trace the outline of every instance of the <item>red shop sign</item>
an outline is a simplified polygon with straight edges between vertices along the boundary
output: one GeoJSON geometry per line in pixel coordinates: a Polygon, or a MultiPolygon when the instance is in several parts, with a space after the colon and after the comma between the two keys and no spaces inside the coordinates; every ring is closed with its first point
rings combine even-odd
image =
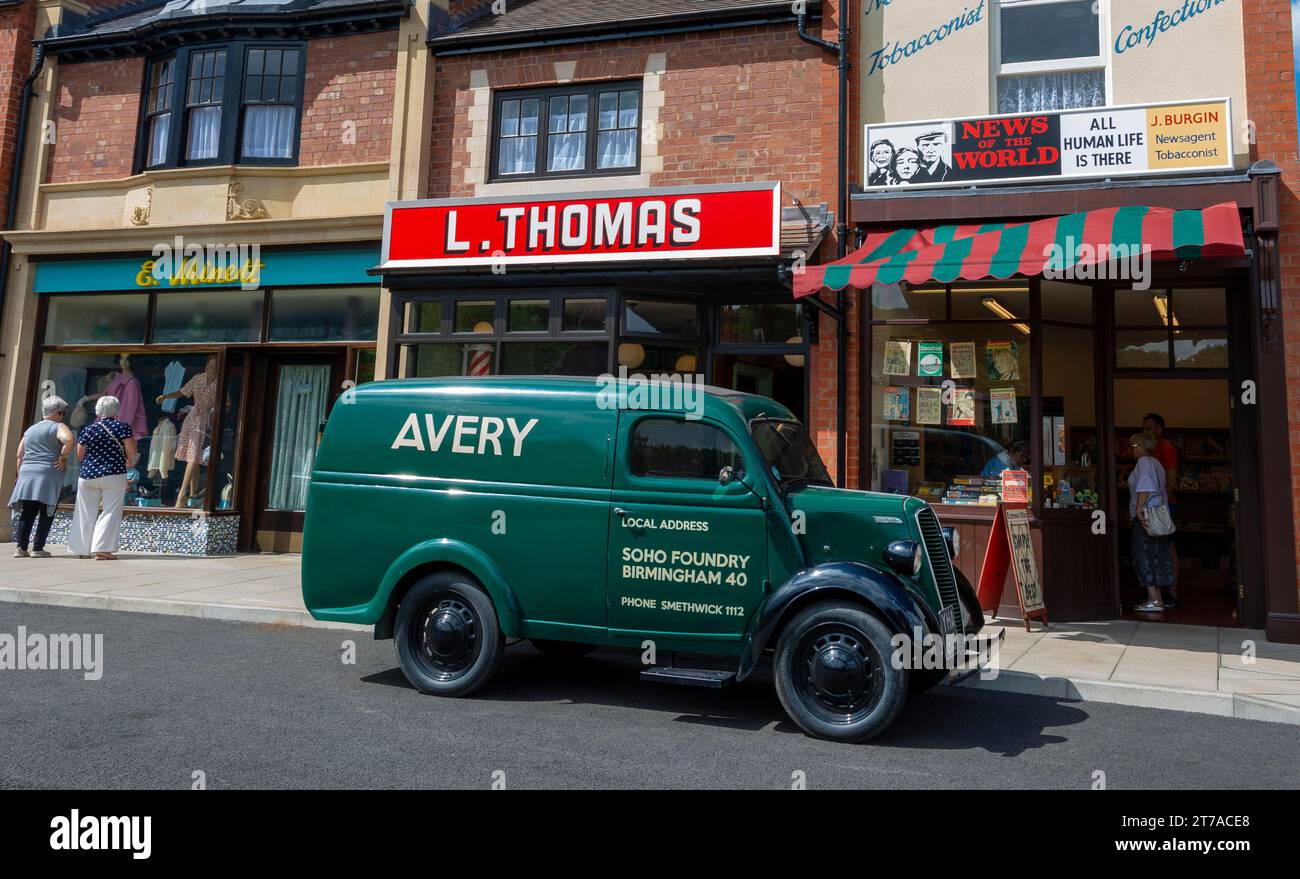
{"type": "Polygon", "coordinates": [[[775,256],[780,252],[780,183],[765,183],[574,194],[544,198],[499,197],[467,200],[419,200],[387,204],[382,258],[385,269],[696,258],[775,256]]]}

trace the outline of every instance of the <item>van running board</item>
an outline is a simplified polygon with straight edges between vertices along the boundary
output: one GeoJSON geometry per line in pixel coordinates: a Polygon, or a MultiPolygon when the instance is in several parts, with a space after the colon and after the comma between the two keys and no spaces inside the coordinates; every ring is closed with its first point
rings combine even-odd
{"type": "Polygon", "coordinates": [[[653,666],[640,672],[640,680],[646,681],[704,688],[721,689],[736,681],[736,671],[681,668],[669,666],[653,666]]]}

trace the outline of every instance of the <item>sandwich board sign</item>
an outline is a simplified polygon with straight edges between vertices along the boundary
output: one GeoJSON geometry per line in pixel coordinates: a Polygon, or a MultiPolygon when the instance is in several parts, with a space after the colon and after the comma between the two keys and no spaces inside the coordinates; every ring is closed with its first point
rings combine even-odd
{"type": "Polygon", "coordinates": [[[1044,625],[1049,624],[1038,566],[1033,546],[1027,505],[999,503],[978,581],[977,591],[982,609],[986,612],[997,613],[1008,571],[1013,575],[1025,627],[1028,632],[1030,619],[1040,619],[1044,625]]]}

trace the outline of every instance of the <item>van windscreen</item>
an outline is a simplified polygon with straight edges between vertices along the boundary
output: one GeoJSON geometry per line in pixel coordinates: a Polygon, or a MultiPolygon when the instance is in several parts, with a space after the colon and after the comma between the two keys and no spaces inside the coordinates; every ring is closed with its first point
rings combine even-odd
{"type": "Polygon", "coordinates": [[[751,432],[768,468],[770,473],[780,488],[785,489],[794,484],[817,484],[829,486],[833,483],[817,450],[803,425],[796,421],[760,418],[751,422],[751,432]]]}

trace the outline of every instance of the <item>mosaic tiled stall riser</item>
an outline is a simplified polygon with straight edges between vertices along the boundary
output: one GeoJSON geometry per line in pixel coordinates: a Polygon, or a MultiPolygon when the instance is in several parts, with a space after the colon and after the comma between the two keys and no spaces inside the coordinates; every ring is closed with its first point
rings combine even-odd
{"type": "MultiPolygon", "coordinates": [[[[128,515],[123,517],[119,549],[124,552],[149,552],[199,556],[235,554],[240,517],[230,516],[188,518],[181,516],[128,515]]],[[[65,546],[71,519],[71,512],[58,511],[47,542],[51,548],[65,546]]],[[[11,521],[16,529],[17,521],[15,516],[11,521]]]]}

